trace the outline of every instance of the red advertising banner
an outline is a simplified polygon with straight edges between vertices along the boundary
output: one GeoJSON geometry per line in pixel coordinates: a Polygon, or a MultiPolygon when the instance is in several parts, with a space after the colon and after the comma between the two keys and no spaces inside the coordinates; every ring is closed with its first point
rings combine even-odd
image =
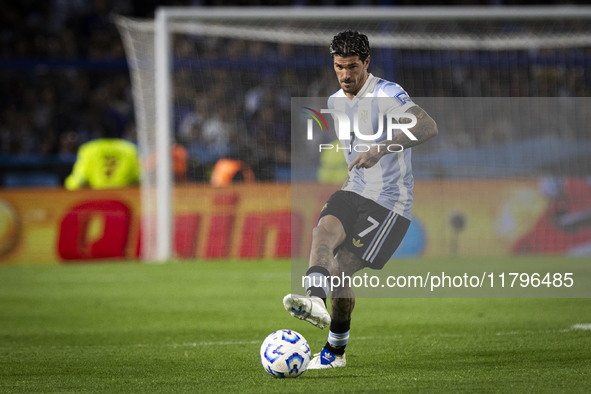
{"type": "MultiPolygon", "coordinates": [[[[572,178],[564,181],[561,193],[554,197],[543,194],[536,179],[516,180],[416,181],[414,196],[413,220],[406,237],[394,257],[439,256],[497,256],[523,253],[573,255],[588,255],[591,251],[591,221],[588,213],[591,209],[591,186],[584,179],[572,178]]],[[[326,200],[339,187],[313,184],[256,184],[216,188],[206,185],[177,186],[174,191],[174,253],[176,259],[241,259],[302,257],[309,254],[311,231],[326,200]]],[[[138,188],[103,191],[84,190],[75,192],[48,189],[3,191],[0,195],[0,264],[65,264],[96,261],[121,261],[138,259],[142,247],[140,194],[138,188]]]]}
{"type": "MultiPolygon", "coordinates": [[[[101,260],[120,260],[137,259],[140,255],[142,239],[140,197],[138,189],[120,189],[107,191],[25,190],[5,191],[0,196],[0,263],[18,264],[25,263],[51,264],[60,262],[65,264],[101,260]]],[[[251,186],[235,186],[224,188],[213,188],[207,185],[178,187],[174,190],[175,211],[174,224],[174,258],[184,259],[205,258],[289,258],[291,254],[290,185],[259,184],[251,186]]]]}

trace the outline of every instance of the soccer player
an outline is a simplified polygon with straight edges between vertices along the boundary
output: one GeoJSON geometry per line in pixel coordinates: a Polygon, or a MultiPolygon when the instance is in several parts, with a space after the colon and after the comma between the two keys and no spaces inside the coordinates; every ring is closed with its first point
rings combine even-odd
{"type": "Polygon", "coordinates": [[[91,141],[81,145],[78,151],[77,159],[72,172],[65,180],[65,187],[69,190],[77,190],[85,186],[89,186],[93,189],[105,189],[120,188],[131,185],[139,184],[140,174],[137,149],[133,143],[113,137],[113,133],[106,128],[102,133],[102,138],[91,141]]]}
{"type": "MultiPolygon", "coordinates": [[[[306,296],[288,294],[283,301],[285,309],[295,317],[307,321],[320,328],[330,327],[327,344],[311,361],[308,368],[315,369],[342,367],[346,365],[345,348],[348,343],[352,312],[355,305],[355,295],[347,282],[331,290],[331,314],[327,312],[326,303],[331,276],[351,276],[364,268],[381,269],[399,246],[410,224],[413,198],[413,180],[411,164],[411,147],[423,143],[439,133],[436,124],[425,111],[415,104],[398,84],[375,77],[367,71],[370,64],[370,50],[368,38],[359,32],[348,30],[335,35],[330,45],[330,52],[341,89],[329,98],[327,107],[345,112],[352,120],[355,113],[373,128],[372,135],[379,127],[379,114],[394,111],[400,114],[407,113],[416,116],[417,124],[409,130],[417,140],[413,140],[403,132],[393,133],[390,141],[384,132],[369,149],[353,149],[366,141],[357,141],[351,121],[351,140],[341,140],[344,155],[348,165],[349,175],[342,188],[331,196],[321,212],[318,224],[314,229],[306,286],[306,296]]],[[[411,119],[400,116],[398,122],[407,124],[411,119]]],[[[334,128],[339,129],[336,118],[334,128]]]]}

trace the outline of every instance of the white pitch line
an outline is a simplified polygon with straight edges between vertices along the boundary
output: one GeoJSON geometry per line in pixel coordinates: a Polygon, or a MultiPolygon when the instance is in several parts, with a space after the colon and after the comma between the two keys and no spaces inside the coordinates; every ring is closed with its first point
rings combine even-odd
{"type": "Polygon", "coordinates": [[[263,341],[230,341],[226,342],[198,342],[192,343],[172,344],[167,346],[180,347],[190,347],[205,346],[228,345],[233,345],[256,344],[262,344],[263,341]]]}
{"type": "MultiPolygon", "coordinates": [[[[146,344],[124,345],[102,345],[99,347],[157,347],[161,346],[178,347],[220,346],[235,345],[242,345],[263,344],[261,340],[253,341],[239,341],[185,342],[180,344],[176,343],[170,344],[146,344]]],[[[499,332],[493,334],[499,336],[510,335],[549,333],[563,333],[580,330],[585,331],[591,331],[591,324],[575,324],[567,329],[536,331],[521,331],[499,332]]],[[[57,349],[73,349],[95,347],[92,345],[78,345],[48,346],[38,345],[29,347],[32,349],[40,349],[44,348],[57,349]]],[[[350,340],[377,340],[405,338],[407,336],[399,334],[391,336],[375,336],[353,337],[350,340]]],[[[462,337],[466,334],[427,334],[419,337],[423,338],[436,337],[462,337]]],[[[0,350],[14,350],[23,348],[11,346],[0,346],[0,350]]]]}
{"type": "MultiPolygon", "coordinates": [[[[225,342],[187,342],[180,344],[170,344],[166,346],[181,347],[191,347],[206,346],[241,345],[256,344],[260,344],[264,341],[229,341],[225,342]]],[[[378,337],[363,337],[351,338],[357,340],[362,340],[385,339],[398,337],[402,337],[402,335],[396,335],[398,336],[378,337]]],[[[138,346],[147,346],[145,345],[135,345],[138,346]]]]}
{"type": "MultiPolygon", "coordinates": [[[[179,347],[188,347],[211,346],[242,345],[260,344],[263,342],[259,340],[260,341],[231,341],[209,342],[187,342],[180,344],[171,344],[166,346],[179,347]]],[[[575,324],[568,329],[539,331],[522,331],[498,332],[494,335],[502,336],[500,335],[516,335],[530,333],[542,333],[567,332],[575,330],[591,330],[591,324],[575,324]]],[[[398,338],[396,339],[404,338],[404,335],[395,335],[391,336],[385,336],[375,337],[377,336],[350,337],[351,341],[360,340],[381,340],[398,338]]],[[[424,338],[435,337],[459,337],[466,336],[463,334],[429,334],[421,336],[424,338]]],[[[145,345],[135,345],[138,346],[147,346],[145,345]]]]}
{"type": "Polygon", "coordinates": [[[519,331],[512,331],[510,332],[497,332],[495,335],[499,336],[504,335],[517,335],[522,333],[519,331]]]}
{"type": "Polygon", "coordinates": [[[548,333],[553,333],[558,332],[562,333],[569,332],[577,330],[591,330],[591,324],[576,324],[569,327],[571,328],[556,330],[534,331],[519,331],[501,332],[497,332],[495,335],[499,336],[504,335],[514,335],[525,334],[548,333]]]}

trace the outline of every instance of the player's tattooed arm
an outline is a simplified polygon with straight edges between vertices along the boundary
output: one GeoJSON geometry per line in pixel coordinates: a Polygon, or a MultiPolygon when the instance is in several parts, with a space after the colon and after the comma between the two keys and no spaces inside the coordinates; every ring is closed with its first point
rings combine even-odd
{"type": "MultiPolygon", "coordinates": [[[[414,114],[417,119],[417,123],[413,128],[409,130],[418,140],[411,140],[405,133],[401,133],[395,136],[391,140],[383,142],[385,145],[392,144],[397,144],[401,145],[406,149],[423,143],[432,138],[438,134],[438,129],[435,122],[423,109],[418,106],[414,106],[407,110],[406,113],[414,114]]],[[[406,118],[402,118],[400,123],[410,123],[410,119],[406,118]]],[[[388,152],[386,148],[386,155],[388,152]]]]}
{"type": "Polygon", "coordinates": [[[383,155],[383,153],[379,151],[376,147],[372,147],[366,152],[360,152],[357,158],[350,163],[348,170],[351,171],[354,166],[358,169],[363,168],[370,168],[374,166],[380,160],[383,155]]]}
{"type": "MultiPolygon", "coordinates": [[[[417,124],[409,130],[418,140],[411,140],[406,134],[402,133],[395,136],[390,140],[385,141],[378,146],[373,146],[366,152],[360,153],[357,158],[350,163],[349,168],[350,172],[354,167],[358,169],[363,168],[371,168],[385,155],[390,153],[399,151],[401,146],[405,149],[421,144],[425,142],[438,134],[438,129],[435,122],[423,109],[418,106],[414,106],[405,112],[415,115],[417,119],[417,124]],[[390,151],[386,148],[390,145],[395,145],[395,148],[390,151]]],[[[410,119],[406,118],[402,118],[400,124],[409,123],[410,119]]]]}

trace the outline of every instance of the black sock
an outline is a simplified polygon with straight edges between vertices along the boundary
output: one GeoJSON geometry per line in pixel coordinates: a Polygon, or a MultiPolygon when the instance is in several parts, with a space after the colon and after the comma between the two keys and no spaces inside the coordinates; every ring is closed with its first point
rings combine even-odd
{"type": "Polygon", "coordinates": [[[308,286],[306,289],[308,296],[315,296],[321,298],[326,306],[327,292],[327,282],[330,275],[329,271],[325,268],[320,266],[312,266],[307,270],[306,275],[309,279],[308,286]]]}
{"type": "Polygon", "coordinates": [[[330,326],[329,339],[324,347],[332,353],[336,355],[343,355],[345,352],[345,348],[348,342],[348,337],[350,329],[350,320],[342,322],[332,320],[330,326]]]}
{"type": "Polygon", "coordinates": [[[345,353],[345,349],[346,345],[344,346],[334,346],[332,345],[328,342],[327,341],[324,347],[325,348],[335,355],[342,355],[345,353]]]}

